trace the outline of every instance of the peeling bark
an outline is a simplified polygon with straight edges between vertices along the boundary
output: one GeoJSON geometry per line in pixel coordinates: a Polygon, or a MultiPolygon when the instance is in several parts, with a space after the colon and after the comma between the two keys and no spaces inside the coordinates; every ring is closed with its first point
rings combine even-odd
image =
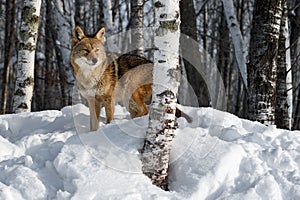
{"type": "Polygon", "coordinates": [[[19,36],[19,41],[18,62],[16,82],[13,102],[13,111],[17,113],[22,112],[31,112],[31,104],[33,92],[34,80],[34,69],[35,53],[36,45],[38,34],[38,29],[40,16],[41,0],[25,0],[22,10],[22,15],[19,36]]]}
{"type": "Polygon", "coordinates": [[[179,38],[180,34],[179,29],[179,25],[180,21],[179,16],[179,0],[163,0],[155,2],[155,35],[154,44],[159,49],[154,52],[153,88],[153,94],[149,117],[149,124],[143,149],[142,156],[142,161],[143,165],[142,169],[143,173],[149,177],[152,181],[152,183],[165,190],[168,190],[168,172],[170,148],[171,142],[174,136],[177,125],[175,115],[178,89],[180,82],[179,53],[179,38]]]}

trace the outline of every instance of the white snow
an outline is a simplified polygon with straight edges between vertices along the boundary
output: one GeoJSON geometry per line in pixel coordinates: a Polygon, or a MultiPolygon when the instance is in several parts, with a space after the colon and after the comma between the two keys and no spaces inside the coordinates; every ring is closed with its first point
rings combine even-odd
{"type": "Polygon", "coordinates": [[[81,104],[63,108],[61,111],[47,111],[0,116],[0,200],[39,199],[56,199],[60,200],[71,199],[114,199],[136,200],[143,199],[196,199],[230,199],[237,200],[270,199],[275,200],[280,199],[289,200],[300,199],[300,132],[277,129],[273,126],[265,126],[259,123],[241,119],[233,115],[210,108],[200,108],[182,107],[181,109],[193,118],[193,122],[189,123],[183,118],[178,118],[179,126],[172,144],[171,163],[169,175],[170,191],[166,192],[152,185],[149,179],[141,173],[140,151],[142,147],[148,120],[147,116],[133,120],[129,119],[128,114],[122,107],[118,106],[116,110],[117,119],[107,126],[103,123],[105,114],[101,113],[100,129],[96,132],[89,132],[89,123],[88,108],[81,104]]]}

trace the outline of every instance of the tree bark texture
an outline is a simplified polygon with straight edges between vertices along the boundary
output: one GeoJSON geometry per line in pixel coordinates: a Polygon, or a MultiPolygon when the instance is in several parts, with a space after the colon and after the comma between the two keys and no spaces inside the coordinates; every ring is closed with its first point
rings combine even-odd
{"type": "Polygon", "coordinates": [[[278,128],[287,129],[289,129],[288,102],[287,101],[287,84],[286,80],[287,74],[286,49],[285,44],[286,46],[286,27],[287,9],[286,4],[287,3],[283,2],[283,7],[281,23],[280,27],[279,44],[278,51],[277,70],[276,91],[276,97],[275,118],[275,124],[276,124],[278,128]]]}
{"type": "Polygon", "coordinates": [[[8,96],[9,88],[9,77],[11,66],[10,59],[11,61],[13,48],[14,36],[15,28],[14,27],[16,11],[16,0],[12,0],[14,1],[6,1],[6,21],[5,38],[7,38],[6,42],[5,43],[4,62],[3,81],[3,85],[4,87],[2,93],[2,114],[5,114],[7,111],[8,96]]]}
{"type": "Polygon", "coordinates": [[[31,103],[33,94],[34,78],[34,68],[35,54],[36,44],[38,36],[38,31],[40,15],[41,0],[25,0],[22,9],[22,15],[20,28],[19,39],[18,62],[16,82],[15,88],[13,108],[14,112],[18,113],[21,112],[31,112],[31,103]]]}
{"type": "Polygon", "coordinates": [[[149,124],[143,149],[142,156],[142,161],[143,165],[142,169],[143,173],[149,177],[152,181],[152,183],[165,190],[168,190],[168,178],[169,157],[171,145],[171,142],[174,136],[174,132],[177,126],[175,115],[178,89],[180,82],[179,53],[179,38],[180,34],[179,27],[180,22],[179,13],[179,0],[156,0],[154,4],[155,8],[155,34],[154,44],[159,49],[154,52],[153,90],[152,101],[149,117],[149,124]]]}
{"type": "Polygon", "coordinates": [[[130,13],[131,15],[129,23],[129,27],[131,31],[131,47],[135,55],[136,54],[142,56],[144,55],[144,47],[143,40],[144,42],[143,35],[143,0],[133,0],[131,1],[130,2],[130,13]]]}
{"type": "Polygon", "coordinates": [[[248,98],[249,116],[250,120],[256,120],[267,125],[275,124],[275,112],[276,90],[277,62],[278,48],[278,44],[282,12],[282,4],[283,0],[266,0],[264,1],[256,0],[254,6],[250,45],[249,58],[249,63],[247,64],[248,78],[248,98]]]}

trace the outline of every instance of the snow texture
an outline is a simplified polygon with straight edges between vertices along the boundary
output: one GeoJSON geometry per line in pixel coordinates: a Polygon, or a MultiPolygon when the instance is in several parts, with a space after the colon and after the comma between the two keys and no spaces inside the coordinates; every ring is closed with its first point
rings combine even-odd
{"type": "MultiPolygon", "coordinates": [[[[184,107],[180,109],[193,118],[193,122],[189,123],[183,118],[178,119],[179,127],[176,131],[176,136],[172,142],[171,161],[169,176],[170,191],[166,192],[151,184],[151,182],[141,171],[140,151],[142,147],[148,122],[148,116],[131,120],[123,107],[117,106],[116,111],[116,119],[110,125],[100,124],[100,129],[96,132],[88,132],[89,124],[88,108],[81,104],[63,108],[61,111],[47,111],[7,115],[0,115],[0,200],[56,199],[60,200],[73,199],[123,199],[133,200],[146,199],[196,199],[208,199],[251,200],[255,199],[290,200],[300,199],[300,132],[277,129],[273,126],[265,126],[259,123],[241,119],[233,115],[210,108],[198,108],[184,107]]],[[[105,116],[102,111],[101,117],[105,116]]]]}

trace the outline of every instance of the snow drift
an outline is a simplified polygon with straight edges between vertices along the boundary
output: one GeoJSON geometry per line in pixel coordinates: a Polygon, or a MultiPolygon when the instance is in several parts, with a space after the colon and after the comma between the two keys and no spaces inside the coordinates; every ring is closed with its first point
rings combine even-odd
{"type": "Polygon", "coordinates": [[[300,132],[281,130],[273,126],[268,126],[242,119],[230,114],[209,108],[195,108],[183,107],[182,109],[195,119],[189,124],[184,118],[179,118],[179,127],[172,145],[169,182],[171,191],[167,192],[153,186],[148,178],[141,173],[140,151],[142,147],[148,120],[147,116],[132,120],[128,116],[122,107],[117,107],[116,111],[117,119],[108,125],[101,124],[98,132],[89,132],[89,122],[88,109],[81,104],[63,108],[61,111],[45,111],[33,113],[26,113],[0,116],[0,200],[39,199],[56,199],[60,200],[71,199],[126,199],[130,200],[141,199],[270,199],[300,199],[300,132]]]}

